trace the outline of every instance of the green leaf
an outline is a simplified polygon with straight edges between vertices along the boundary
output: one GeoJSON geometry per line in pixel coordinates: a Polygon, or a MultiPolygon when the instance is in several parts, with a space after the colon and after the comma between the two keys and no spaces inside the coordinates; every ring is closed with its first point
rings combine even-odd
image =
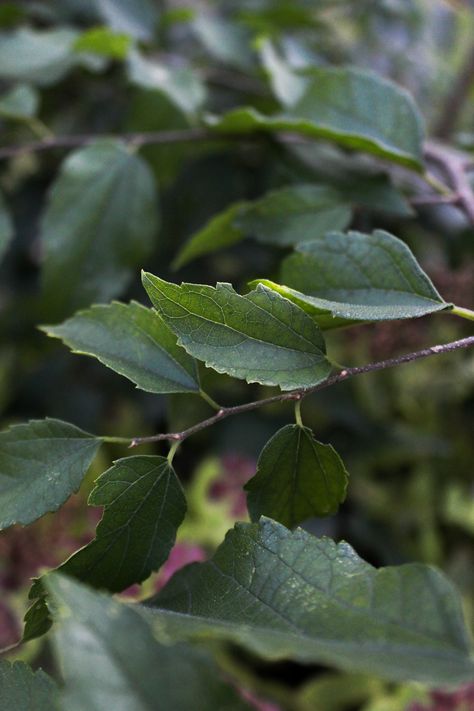
{"type": "Polygon", "coordinates": [[[345,229],[351,221],[353,205],[404,217],[413,215],[409,205],[384,178],[369,179],[358,176],[356,181],[336,187],[317,184],[301,184],[283,187],[266,193],[262,198],[253,201],[235,203],[215,216],[186,242],[173,262],[173,268],[178,269],[199,257],[236,244],[247,235],[251,235],[261,242],[284,247],[324,236],[328,231],[345,229]]]}
{"type": "Polygon", "coordinates": [[[244,133],[260,131],[290,131],[314,138],[326,139],[346,148],[367,152],[418,171],[422,170],[423,157],[422,152],[423,129],[420,115],[410,95],[398,86],[373,74],[350,68],[319,68],[311,70],[311,80],[301,99],[287,113],[270,116],[263,115],[253,108],[237,108],[220,117],[208,117],[207,121],[209,126],[219,132],[228,133],[244,133]]]}
{"type": "Polygon", "coordinates": [[[348,477],[342,461],[332,446],[323,444],[315,440],[310,429],[296,425],[287,425],[278,431],[265,446],[259,457],[256,474],[244,487],[247,492],[247,504],[252,521],[258,520],[261,515],[268,516],[291,528],[311,517],[334,514],[345,497],[348,477]]]}
{"type": "Polygon", "coordinates": [[[106,27],[95,27],[81,34],[74,43],[74,50],[77,52],[89,52],[114,59],[125,59],[131,46],[131,38],[127,34],[115,32],[106,27]]]}
{"type": "Polygon", "coordinates": [[[0,191],[0,259],[3,257],[10,243],[14,233],[13,224],[2,193],[0,191]]]}
{"type": "Polygon", "coordinates": [[[273,92],[282,105],[290,107],[296,103],[304,93],[308,83],[306,78],[294,72],[288,64],[280,57],[271,41],[266,39],[259,43],[259,52],[262,63],[269,77],[273,92]]]}
{"type": "Polygon", "coordinates": [[[127,305],[115,302],[109,305],[94,305],[90,309],[79,312],[60,325],[42,327],[43,331],[52,337],[59,338],[76,353],[92,356],[116,372],[128,378],[142,390],[155,393],[194,392],[199,391],[199,377],[195,361],[181,348],[177,345],[175,335],[154,311],[134,302],[127,305]]]}
{"type": "Polygon", "coordinates": [[[141,455],[120,459],[97,480],[88,502],[90,506],[105,506],[103,516],[97,527],[95,539],[68,559],[59,570],[93,586],[115,592],[121,591],[135,583],[140,583],[147,578],[165,562],[175,541],[176,532],[184,517],[186,509],[186,502],[180,482],[165,457],[141,455]]]}
{"type": "Polygon", "coordinates": [[[112,30],[125,33],[139,40],[149,40],[153,38],[158,17],[156,5],[152,0],[94,0],[97,8],[103,20],[110,26],[112,30]]]}
{"type": "Polygon", "coordinates": [[[261,242],[284,247],[312,240],[322,236],[328,231],[345,229],[351,221],[352,213],[350,205],[344,202],[337,191],[327,186],[301,184],[282,188],[269,192],[260,199],[251,203],[237,214],[234,224],[245,233],[253,235],[261,242]]]}
{"type": "Polygon", "coordinates": [[[238,242],[242,239],[242,231],[235,225],[235,219],[240,212],[244,209],[247,203],[243,202],[238,202],[225,209],[225,210],[212,218],[202,229],[197,232],[190,238],[179,252],[172,265],[174,269],[180,268],[197,258],[223,248],[229,247],[238,242]]]}
{"type": "Polygon", "coordinates": [[[58,697],[58,689],[54,681],[44,672],[40,669],[34,672],[26,663],[19,661],[12,663],[5,660],[0,660],[0,709],[7,711],[52,711],[59,710],[58,697]]]}
{"type": "Polygon", "coordinates": [[[319,323],[320,314],[327,322],[328,315],[349,320],[371,321],[414,318],[445,309],[452,306],[443,300],[428,277],[421,269],[410,250],[405,243],[387,232],[379,230],[370,235],[356,232],[342,233],[330,233],[310,243],[301,244],[296,248],[296,252],[285,259],[281,269],[281,280],[285,287],[276,286],[279,292],[310,312],[319,323]]]}
{"type": "Polygon", "coordinates": [[[37,112],[39,101],[39,96],[37,90],[26,84],[19,84],[0,97],[0,118],[16,121],[21,121],[33,117],[37,112]]]}
{"type": "Polygon", "coordinates": [[[131,82],[145,89],[160,91],[178,108],[185,114],[194,114],[202,105],[206,98],[206,87],[194,71],[188,68],[172,68],[160,63],[146,59],[137,51],[132,51],[128,57],[127,66],[128,77],[131,82]]]}
{"type": "Polygon", "coordinates": [[[271,290],[261,286],[244,296],[237,295],[230,284],[218,283],[216,288],[204,285],[184,284],[180,286],[169,283],[149,273],[143,273],[143,283],[153,304],[165,321],[178,337],[178,343],[189,353],[217,371],[251,382],[280,386],[281,390],[309,387],[327,379],[332,367],[325,354],[325,345],[319,328],[303,311],[271,290]]]}
{"type": "Polygon", "coordinates": [[[345,670],[368,673],[396,681],[414,680],[434,685],[459,684],[474,678],[474,663],[468,632],[463,618],[460,598],[450,582],[438,571],[430,566],[413,564],[376,569],[361,559],[347,543],[335,543],[327,538],[317,539],[299,528],[293,533],[270,519],[262,519],[259,524],[236,524],[210,562],[190,565],[178,572],[163,590],[143,610],[155,622],[156,628],[174,639],[213,637],[230,640],[267,659],[293,659],[301,662],[327,664],[345,670]]]}
{"type": "Polygon", "coordinates": [[[156,184],[148,165],[139,157],[130,153],[122,143],[113,141],[102,141],[76,151],[67,158],[53,187],[41,228],[45,251],[44,274],[44,292],[50,316],[60,317],[96,301],[106,301],[118,295],[127,285],[135,268],[150,253],[158,226],[157,207],[158,200],[156,184]]]}
{"type": "Polygon", "coordinates": [[[217,667],[208,653],[184,644],[171,645],[159,643],[146,621],[131,607],[90,590],[66,577],[54,574],[47,577],[46,583],[54,600],[55,632],[54,636],[55,648],[64,677],[63,708],[72,711],[154,711],[158,708],[171,711],[208,711],[212,709],[230,711],[244,711],[249,708],[232,686],[224,683],[217,667]]]}
{"type": "Polygon", "coordinates": [[[244,71],[252,70],[252,55],[250,50],[251,34],[241,25],[210,13],[200,11],[197,15],[192,27],[198,38],[212,57],[218,61],[244,71]]]}
{"type": "Polygon", "coordinates": [[[46,85],[57,82],[71,69],[78,60],[74,55],[72,48],[77,36],[77,32],[65,28],[54,30],[34,30],[27,28],[22,28],[13,31],[0,33],[0,79],[46,85]]]}
{"type": "Polygon", "coordinates": [[[27,525],[48,512],[57,510],[78,488],[100,445],[100,440],[70,424],[53,419],[46,419],[13,426],[0,434],[0,530],[16,523],[27,525]]]}

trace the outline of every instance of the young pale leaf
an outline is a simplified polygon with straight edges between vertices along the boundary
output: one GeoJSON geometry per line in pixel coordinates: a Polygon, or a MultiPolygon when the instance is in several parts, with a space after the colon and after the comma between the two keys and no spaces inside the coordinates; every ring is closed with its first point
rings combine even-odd
{"type": "Polygon", "coordinates": [[[421,170],[423,161],[422,152],[423,129],[420,115],[410,95],[398,86],[373,74],[350,68],[319,68],[311,71],[311,79],[302,97],[286,113],[269,116],[264,115],[252,108],[237,108],[220,117],[207,117],[208,124],[217,131],[225,133],[242,133],[260,131],[291,131],[313,138],[326,139],[344,147],[374,154],[416,170],[421,170]]]}
{"type": "Polygon", "coordinates": [[[361,559],[348,544],[315,538],[300,528],[292,533],[279,524],[263,518],[258,524],[236,524],[210,562],[190,565],[178,572],[163,590],[149,603],[148,616],[156,621],[156,629],[178,640],[203,636],[232,640],[266,659],[293,659],[301,662],[328,664],[341,669],[372,674],[396,681],[414,680],[433,685],[457,684],[474,679],[474,660],[458,594],[448,580],[431,566],[413,564],[376,569],[361,559]]]}
{"type": "Polygon", "coordinates": [[[219,283],[216,288],[204,285],[184,284],[180,286],[169,283],[149,273],[143,273],[143,283],[153,304],[164,320],[178,337],[178,343],[189,353],[217,371],[238,378],[267,385],[278,385],[282,390],[309,387],[327,379],[332,367],[325,354],[325,344],[319,329],[309,316],[296,306],[273,291],[262,286],[244,296],[237,295],[230,284],[219,283]]]}
{"type": "Polygon", "coordinates": [[[38,31],[27,28],[22,28],[13,31],[0,33],[0,78],[11,81],[25,82],[43,85],[49,85],[61,79],[73,66],[77,59],[74,55],[72,48],[77,35],[75,31],[69,29],[45,30],[38,31]]]}
{"type": "Polygon", "coordinates": [[[0,259],[2,258],[8,247],[13,236],[13,224],[9,213],[2,193],[0,191],[0,259]]]}
{"type": "Polygon", "coordinates": [[[352,211],[348,202],[344,202],[340,194],[329,186],[302,184],[282,188],[269,192],[260,199],[250,203],[236,215],[235,224],[245,234],[253,235],[259,241],[273,245],[285,247],[312,240],[322,236],[330,230],[341,230],[346,228],[351,221],[352,211]]]}
{"type": "Polygon", "coordinates": [[[233,245],[241,240],[243,236],[242,231],[236,226],[235,221],[240,212],[245,210],[245,206],[249,203],[239,202],[232,205],[211,219],[203,228],[193,235],[180,251],[174,261],[172,265],[174,269],[180,268],[195,259],[204,255],[233,245]]]}
{"type": "Polygon", "coordinates": [[[121,142],[103,141],[76,151],[67,158],[53,187],[49,204],[42,222],[42,235],[45,251],[44,274],[44,289],[49,314],[55,317],[69,314],[78,308],[89,306],[94,300],[105,301],[118,295],[128,283],[134,268],[151,250],[158,225],[157,212],[157,190],[151,171],[141,158],[132,154],[121,142]]]}
{"type": "Polygon", "coordinates": [[[26,84],[19,84],[0,97],[0,118],[16,121],[22,121],[33,117],[36,113],[38,108],[39,100],[38,92],[33,88],[26,84]]]}
{"type": "Polygon", "coordinates": [[[53,419],[46,419],[13,426],[0,434],[0,530],[16,523],[27,525],[48,512],[57,510],[78,488],[100,445],[100,440],[70,424],[53,419]]]}
{"type": "Polygon", "coordinates": [[[0,708],[5,711],[59,711],[59,690],[53,679],[40,669],[34,672],[26,663],[19,661],[12,663],[5,660],[0,660],[0,708]]]}
{"type": "Polygon", "coordinates": [[[88,503],[93,506],[105,506],[103,516],[97,527],[95,539],[68,559],[59,570],[83,581],[94,587],[116,592],[122,591],[134,583],[140,583],[165,562],[175,541],[176,532],[184,517],[186,509],[186,502],[181,485],[173,469],[165,458],[158,456],[133,456],[118,460],[113,466],[100,476],[90,495],[88,503]]]}
{"type": "Polygon", "coordinates": [[[282,105],[291,107],[299,100],[305,91],[308,81],[305,77],[297,74],[291,68],[277,52],[270,39],[265,39],[259,43],[259,50],[260,58],[269,78],[273,92],[282,105]]]}
{"type": "Polygon", "coordinates": [[[131,38],[127,34],[115,32],[106,27],[95,27],[81,34],[74,43],[74,50],[77,52],[87,52],[114,59],[124,59],[127,55],[131,45],[131,38]]]}
{"type": "Polygon", "coordinates": [[[247,492],[247,505],[252,520],[256,521],[263,515],[270,517],[291,528],[311,517],[334,514],[345,497],[348,477],[342,461],[332,446],[323,444],[315,440],[310,429],[296,425],[287,425],[278,431],[265,446],[259,457],[256,474],[244,487],[247,492]]]}
{"type": "Polygon", "coordinates": [[[313,314],[317,320],[320,313],[349,320],[369,321],[414,318],[445,309],[451,306],[443,300],[404,242],[384,231],[378,230],[370,235],[356,232],[342,233],[330,233],[311,243],[300,244],[294,253],[284,260],[281,271],[281,280],[287,289],[278,287],[278,291],[313,314]]]}
{"type": "Polygon", "coordinates": [[[115,302],[109,305],[96,305],[87,310],[79,312],[62,324],[55,326],[46,326],[41,329],[50,336],[59,338],[76,353],[93,356],[116,372],[128,378],[143,390],[155,393],[194,392],[199,391],[199,378],[195,361],[181,348],[177,345],[175,335],[155,312],[133,301],[127,305],[115,302]]]}
{"type": "Polygon", "coordinates": [[[186,114],[193,114],[201,107],[206,98],[206,89],[204,84],[192,69],[180,67],[176,68],[168,67],[161,63],[146,59],[135,50],[130,53],[127,63],[128,75],[131,82],[146,89],[160,91],[179,109],[186,114]]]}
{"type": "Polygon", "coordinates": [[[230,711],[245,711],[249,708],[234,688],[223,681],[217,667],[208,653],[186,644],[160,644],[149,625],[132,607],[92,591],[64,576],[53,574],[47,577],[46,583],[54,603],[53,612],[56,623],[54,638],[56,654],[64,675],[63,708],[72,711],[154,711],[158,708],[171,711],[208,711],[212,709],[230,711]]]}
{"type": "Polygon", "coordinates": [[[154,35],[154,30],[157,22],[158,16],[156,5],[152,0],[92,0],[103,20],[115,31],[125,33],[139,40],[151,40],[154,35]]]}

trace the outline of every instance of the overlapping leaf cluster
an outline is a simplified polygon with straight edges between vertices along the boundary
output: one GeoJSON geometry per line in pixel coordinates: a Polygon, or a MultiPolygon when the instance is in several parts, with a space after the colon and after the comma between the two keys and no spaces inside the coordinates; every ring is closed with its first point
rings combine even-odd
{"type": "MultiPolygon", "coordinates": [[[[29,641],[50,631],[63,678],[59,689],[51,678],[20,663],[1,662],[2,703],[21,709],[33,697],[35,709],[155,709],[157,697],[164,709],[244,709],[250,707],[222,671],[219,650],[228,642],[267,661],[288,660],[431,685],[463,684],[474,679],[473,647],[459,594],[442,572],[418,563],[374,568],[346,543],[310,534],[299,525],[337,513],[351,483],[347,467],[331,444],[320,441],[300,416],[299,401],[345,371],[332,353],[332,331],[372,322],[411,320],[430,315],[459,313],[461,309],[443,298],[402,237],[382,229],[355,229],[359,213],[403,220],[414,216],[406,195],[389,170],[408,172],[415,184],[434,185],[423,159],[424,123],[412,97],[397,84],[361,69],[293,63],[266,37],[255,38],[253,29],[273,20],[250,9],[241,25],[217,16],[182,16],[194,40],[206,52],[272,93],[267,101],[221,109],[208,100],[210,89],[197,69],[153,53],[154,28],[167,26],[150,1],[112,3],[95,0],[82,19],[87,29],[19,27],[5,30],[0,37],[0,76],[10,87],[0,98],[0,119],[39,132],[43,150],[50,138],[38,116],[40,91],[76,73],[119,72],[126,87],[140,87],[152,104],[158,98],[173,115],[173,130],[183,130],[219,151],[224,143],[260,141],[286,153],[287,166],[266,192],[227,202],[171,256],[174,270],[252,239],[276,256],[273,267],[253,268],[248,286],[172,281],[162,257],[152,262],[161,222],[158,192],[166,194],[169,173],[141,148],[154,140],[147,133],[85,140],[65,157],[53,181],[39,227],[42,257],[37,309],[42,331],[80,355],[90,356],[150,395],[198,397],[217,411],[209,424],[228,414],[207,390],[220,375],[267,388],[296,404],[296,423],[282,425],[262,448],[254,475],[245,486],[250,522],[238,522],[208,561],[191,565],[176,574],[160,593],[132,607],[109,596],[146,580],[166,562],[187,512],[185,475],[173,461],[177,447],[193,430],[162,436],[172,444],[168,456],[126,452],[95,480],[87,504],[104,508],[93,539],[32,585],[23,639],[29,641]],[[353,160],[349,170],[329,172],[323,181],[303,167],[302,146],[308,166],[322,141],[333,164],[353,160]],[[139,267],[151,306],[111,300],[125,295],[139,267]],[[257,57],[260,73],[251,74],[257,57]]],[[[102,443],[137,446],[141,438],[94,435],[62,420],[50,418],[12,425],[0,434],[0,528],[28,524],[60,507],[79,489],[102,443]]],[[[0,194],[0,257],[7,255],[14,229],[6,200],[0,194]]],[[[301,3],[302,22],[315,18],[301,3]]]]}

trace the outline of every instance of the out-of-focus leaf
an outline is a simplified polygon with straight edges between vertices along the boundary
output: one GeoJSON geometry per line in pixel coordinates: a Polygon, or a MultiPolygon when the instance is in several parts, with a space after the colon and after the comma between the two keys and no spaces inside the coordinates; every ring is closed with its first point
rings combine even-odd
{"type": "Polygon", "coordinates": [[[146,89],[161,91],[168,99],[184,113],[193,114],[201,107],[206,98],[206,89],[204,84],[193,70],[186,68],[172,68],[158,62],[147,59],[136,51],[132,51],[129,56],[127,64],[128,68],[128,76],[131,82],[146,89]]]}
{"type": "Polygon", "coordinates": [[[242,296],[235,292],[230,284],[218,283],[216,288],[197,284],[183,284],[179,286],[165,281],[149,273],[143,273],[143,283],[153,304],[165,321],[178,337],[178,343],[189,353],[217,371],[252,382],[270,385],[277,385],[284,390],[314,385],[328,378],[332,367],[325,354],[325,345],[320,330],[308,315],[272,290],[260,286],[254,291],[242,296]]]}
{"type": "Polygon", "coordinates": [[[231,685],[225,683],[211,657],[206,652],[185,644],[172,645],[159,643],[146,621],[131,607],[91,590],[58,573],[48,576],[46,583],[53,598],[53,612],[56,623],[54,637],[56,653],[64,676],[64,686],[62,694],[63,708],[72,711],[155,711],[159,708],[175,711],[208,711],[212,709],[227,711],[245,711],[249,708],[231,685]]]}
{"type": "Polygon", "coordinates": [[[228,639],[267,659],[287,659],[331,665],[344,670],[373,674],[396,681],[414,680],[433,685],[457,684],[474,679],[474,663],[469,635],[463,616],[460,598],[450,582],[431,566],[412,564],[376,569],[361,559],[347,543],[315,538],[301,529],[291,532],[271,519],[263,519],[257,524],[236,524],[210,562],[192,564],[177,573],[143,611],[156,625],[156,629],[175,639],[210,638],[228,639]]]}
{"type": "Polygon", "coordinates": [[[176,343],[176,337],[155,311],[146,308],[135,302],[127,304],[113,303],[109,305],[94,305],[88,310],[79,312],[63,323],[56,326],[46,326],[42,328],[49,336],[59,338],[76,353],[93,356],[105,365],[128,378],[140,388],[153,393],[194,392],[199,391],[199,378],[195,361],[176,343]]]}
{"type": "Polygon", "coordinates": [[[348,477],[342,461],[332,446],[317,442],[309,428],[296,425],[287,425],[278,431],[265,446],[259,457],[256,474],[246,485],[248,510],[253,521],[257,521],[261,515],[270,517],[291,528],[311,517],[334,514],[345,497],[348,477]]]}
{"type": "Polygon", "coordinates": [[[252,63],[252,55],[250,49],[250,36],[243,26],[226,20],[219,16],[200,12],[193,23],[193,29],[200,40],[211,56],[223,63],[228,64],[242,70],[248,70],[252,63]]]}
{"type": "Polygon", "coordinates": [[[270,80],[273,92],[282,105],[290,107],[296,103],[301,97],[305,91],[308,82],[306,78],[299,75],[291,69],[287,63],[280,57],[271,41],[267,39],[261,42],[259,46],[259,51],[261,60],[270,80]]]}
{"type": "Polygon", "coordinates": [[[17,523],[25,525],[34,521],[49,511],[55,511],[78,489],[100,445],[100,440],[70,424],[53,419],[46,419],[13,426],[0,434],[0,530],[17,523]]]}
{"type": "Polygon", "coordinates": [[[37,111],[39,103],[39,96],[37,90],[26,84],[19,84],[5,94],[0,97],[0,118],[11,120],[21,120],[33,117],[37,111]]]}
{"type": "Polygon", "coordinates": [[[158,225],[158,199],[156,183],[148,166],[140,157],[133,154],[120,142],[103,141],[76,151],[66,159],[52,189],[50,200],[43,218],[41,230],[45,251],[43,276],[44,280],[44,294],[49,316],[59,318],[95,301],[106,301],[118,295],[128,283],[135,268],[141,263],[151,250],[158,225]]]}
{"type": "Polygon", "coordinates": [[[94,0],[100,15],[112,30],[125,33],[139,40],[149,40],[153,38],[158,17],[157,3],[152,0],[94,0]]]}
{"type": "Polygon", "coordinates": [[[103,516],[97,527],[95,539],[68,559],[59,570],[93,586],[115,592],[121,591],[135,583],[140,583],[165,562],[175,541],[176,532],[184,517],[186,509],[186,502],[180,482],[166,458],[157,456],[133,456],[118,460],[114,465],[100,476],[90,495],[88,503],[93,506],[105,506],[103,516]]]}
{"type": "Polygon", "coordinates": [[[28,711],[59,711],[59,690],[53,679],[40,669],[34,672],[26,663],[19,661],[12,663],[5,660],[0,660],[0,706],[1,710],[28,711]]]}
{"type": "Polygon", "coordinates": [[[0,33],[0,78],[8,80],[45,85],[54,83],[63,77],[77,61],[73,51],[73,46],[78,34],[76,31],[64,28],[55,30],[33,30],[26,28],[22,28],[13,31],[0,33]]]}
{"type": "Polygon", "coordinates": [[[304,184],[285,187],[269,192],[260,199],[251,203],[237,213],[234,223],[244,234],[248,234],[265,243],[285,247],[312,240],[321,237],[328,231],[345,229],[351,221],[352,211],[349,204],[345,203],[337,191],[327,186],[304,184]]]}
{"type": "Polygon", "coordinates": [[[209,127],[221,133],[246,133],[260,131],[289,131],[317,139],[326,139],[343,147],[374,154],[418,171],[422,170],[423,157],[422,152],[423,128],[418,110],[409,94],[396,85],[373,74],[354,69],[340,68],[312,69],[310,83],[299,101],[287,113],[265,116],[253,108],[237,108],[222,116],[211,116],[206,119],[209,127]]]}
{"type": "Polygon", "coordinates": [[[200,230],[193,235],[184,245],[173,262],[173,267],[176,269],[180,268],[195,259],[204,255],[223,248],[229,247],[238,242],[242,239],[242,231],[235,225],[235,219],[241,211],[245,211],[246,202],[240,202],[232,205],[220,213],[216,215],[200,230]]]}
{"type": "Polygon", "coordinates": [[[129,35],[122,33],[115,32],[106,27],[96,27],[85,32],[78,37],[74,44],[74,50],[78,52],[89,52],[114,59],[124,59],[127,55],[131,45],[131,39],[129,35]]]}

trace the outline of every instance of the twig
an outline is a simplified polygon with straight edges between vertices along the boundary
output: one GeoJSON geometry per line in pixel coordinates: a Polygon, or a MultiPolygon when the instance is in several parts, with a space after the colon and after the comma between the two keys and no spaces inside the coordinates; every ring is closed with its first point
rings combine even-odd
{"type": "Polygon", "coordinates": [[[355,376],[396,366],[431,356],[436,355],[474,346],[474,335],[450,343],[429,347],[415,352],[360,366],[345,368],[334,374],[324,381],[312,387],[305,389],[299,389],[286,392],[267,398],[230,407],[223,407],[214,415],[180,432],[159,434],[145,437],[137,437],[132,439],[129,446],[133,448],[143,444],[168,440],[174,442],[180,442],[192,435],[229,417],[251,411],[271,404],[288,401],[299,401],[307,396],[355,376]]]}
{"type": "Polygon", "coordinates": [[[0,147],[0,159],[12,157],[25,152],[37,152],[62,148],[73,148],[87,145],[99,140],[116,139],[137,146],[152,144],[165,144],[200,141],[213,139],[219,141],[220,136],[203,128],[192,128],[188,129],[141,133],[137,132],[118,134],[78,134],[66,136],[58,136],[14,146],[0,147]]]}
{"type": "Polygon", "coordinates": [[[425,157],[437,163],[442,168],[451,184],[454,194],[457,196],[459,204],[463,209],[470,222],[474,225],[474,195],[465,167],[465,157],[461,154],[434,143],[430,142],[425,144],[425,157]]]}

